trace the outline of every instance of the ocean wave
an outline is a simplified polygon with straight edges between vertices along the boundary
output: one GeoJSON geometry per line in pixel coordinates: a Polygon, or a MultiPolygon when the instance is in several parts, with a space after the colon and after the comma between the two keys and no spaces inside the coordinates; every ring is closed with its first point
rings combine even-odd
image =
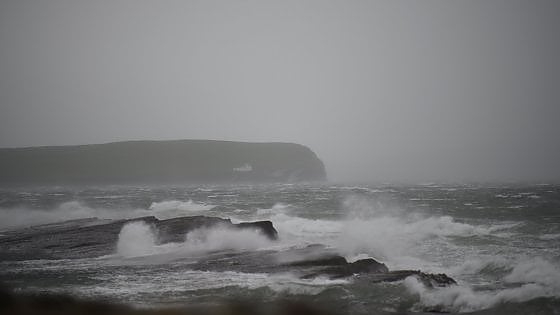
{"type": "Polygon", "coordinates": [[[511,235],[510,231],[523,223],[516,222],[503,222],[498,224],[476,225],[457,221],[450,216],[429,216],[416,212],[409,212],[397,207],[388,207],[371,199],[352,197],[343,200],[342,206],[346,212],[346,217],[342,219],[315,219],[298,216],[297,209],[287,204],[277,204],[271,208],[258,211],[255,218],[270,220],[278,231],[280,240],[285,246],[302,246],[319,243],[335,249],[341,254],[349,258],[359,255],[376,258],[387,263],[393,268],[412,268],[416,269],[429,265],[432,271],[436,271],[434,265],[421,259],[421,246],[425,252],[426,246],[437,247],[444,245],[453,248],[452,239],[457,238],[489,236],[500,237],[511,235]]]}
{"type": "Polygon", "coordinates": [[[206,205],[208,204],[194,202],[193,200],[184,201],[176,200],[166,200],[168,201],[154,202],[150,205],[149,210],[158,212],[162,211],[177,210],[187,212],[194,212],[211,210],[216,206],[212,205],[206,205]]]}
{"type": "Polygon", "coordinates": [[[444,271],[424,260],[423,254],[430,251],[432,258],[445,249],[450,250],[457,247],[451,242],[456,238],[491,236],[499,237],[506,234],[505,232],[517,227],[520,223],[514,222],[480,225],[457,221],[450,216],[430,216],[420,212],[407,210],[397,207],[391,207],[370,199],[355,197],[349,197],[343,203],[348,216],[342,223],[340,234],[334,245],[347,256],[365,254],[384,261],[394,268],[416,268],[426,267],[434,271],[444,271]]]}
{"type": "Polygon", "coordinates": [[[343,223],[340,221],[321,219],[309,219],[283,213],[279,213],[268,218],[274,225],[278,232],[280,241],[287,246],[292,246],[299,245],[304,246],[310,244],[319,244],[332,245],[334,240],[339,236],[343,223]]]}
{"type": "Polygon", "coordinates": [[[142,221],[137,222],[131,222],[124,225],[120,232],[117,243],[117,255],[126,258],[146,256],[171,254],[188,256],[189,255],[224,250],[257,250],[274,244],[264,235],[258,231],[247,229],[237,229],[219,225],[196,229],[186,234],[184,242],[158,244],[157,232],[154,228],[142,221]]]}
{"type": "Polygon", "coordinates": [[[270,208],[265,208],[257,209],[256,214],[258,216],[272,215],[282,213],[286,213],[290,210],[292,206],[290,204],[282,203],[276,203],[270,208]]]}
{"type": "Polygon", "coordinates": [[[112,220],[121,219],[128,219],[146,216],[154,216],[159,219],[167,219],[191,215],[197,212],[207,211],[212,209],[216,206],[195,202],[191,200],[187,201],[169,200],[171,201],[153,202],[148,209],[114,208],[91,207],[80,201],[72,201],[64,202],[51,209],[32,209],[19,207],[9,208],[0,208],[0,229],[6,230],[44,224],[50,224],[54,223],[87,218],[108,219],[112,220]]]}
{"type": "Polygon", "coordinates": [[[121,218],[124,212],[107,209],[98,209],[89,207],[77,201],[70,201],[62,203],[55,208],[51,209],[31,209],[15,207],[16,208],[4,208],[0,209],[0,228],[5,230],[43,224],[51,224],[57,222],[89,218],[105,218],[112,219],[121,218]]]}
{"type": "Polygon", "coordinates": [[[211,210],[217,206],[213,205],[209,205],[207,204],[194,202],[193,200],[184,201],[176,200],[166,200],[168,201],[154,202],[150,205],[149,210],[153,212],[151,213],[159,219],[169,219],[171,218],[187,216],[197,212],[202,212],[211,210]]]}
{"type": "Polygon", "coordinates": [[[388,263],[394,268],[418,268],[426,265],[419,256],[418,249],[431,244],[437,245],[437,242],[449,244],[446,238],[453,237],[461,237],[479,235],[486,235],[492,232],[486,227],[474,226],[469,224],[457,222],[450,216],[419,218],[383,216],[369,219],[353,219],[345,221],[334,245],[345,255],[366,254],[388,263]]]}
{"type": "Polygon", "coordinates": [[[117,251],[119,255],[126,257],[134,257],[154,254],[156,251],[156,235],[151,226],[142,221],[126,223],[122,228],[119,234],[117,244],[117,251]]]}
{"type": "Polygon", "coordinates": [[[426,287],[414,277],[407,278],[404,282],[405,286],[409,292],[418,296],[420,309],[436,309],[444,311],[469,312],[490,308],[501,303],[510,302],[523,302],[542,297],[560,297],[560,270],[557,265],[549,261],[537,257],[519,262],[502,280],[511,286],[509,288],[490,290],[476,290],[469,286],[461,285],[444,288],[431,289],[426,287]]]}
{"type": "Polygon", "coordinates": [[[182,270],[180,271],[164,271],[161,275],[130,273],[123,273],[116,277],[110,275],[97,277],[104,282],[108,282],[108,285],[74,287],[73,292],[89,297],[96,296],[126,298],[134,298],[141,297],[146,293],[160,295],[172,296],[182,292],[208,292],[208,290],[221,290],[225,288],[237,288],[239,289],[219,292],[224,299],[226,294],[234,294],[241,289],[253,290],[263,288],[268,288],[273,292],[281,295],[290,294],[298,295],[303,294],[315,295],[333,286],[347,284],[348,280],[330,280],[326,278],[302,279],[289,273],[280,274],[248,273],[229,271],[212,271],[182,270]]]}
{"type": "Polygon", "coordinates": [[[501,274],[509,272],[513,269],[512,260],[505,257],[497,256],[487,256],[483,257],[479,257],[467,260],[460,265],[452,269],[452,273],[462,275],[485,274],[501,274]]]}
{"type": "Polygon", "coordinates": [[[546,233],[548,234],[544,234],[540,236],[539,235],[539,239],[548,241],[551,240],[555,240],[560,239],[560,233],[546,233]]]}

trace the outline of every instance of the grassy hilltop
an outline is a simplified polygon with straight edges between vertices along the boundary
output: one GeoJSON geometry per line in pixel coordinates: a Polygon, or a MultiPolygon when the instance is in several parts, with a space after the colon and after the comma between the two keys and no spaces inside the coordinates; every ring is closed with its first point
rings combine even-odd
{"type": "Polygon", "coordinates": [[[197,183],[242,182],[291,182],[324,180],[326,176],[324,165],[310,149],[302,145],[290,143],[256,143],[204,140],[176,140],[172,141],[133,141],[86,145],[18,148],[0,148],[0,183],[27,184],[108,183],[174,183],[178,182],[197,183]]]}

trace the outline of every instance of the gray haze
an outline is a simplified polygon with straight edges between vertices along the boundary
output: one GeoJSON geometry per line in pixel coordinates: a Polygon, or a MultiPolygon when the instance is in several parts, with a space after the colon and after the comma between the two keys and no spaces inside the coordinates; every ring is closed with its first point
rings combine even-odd
{"type": "Polygon", "coordinates": [[[560,1],[509,0],[443,1],[158,1],[0,0],[0,147],[97,143],[142,139],[210,139],[296,142],[309,146],[324,160],[331,180],[413,181],[450,180],[560,180],[560,1]]]}

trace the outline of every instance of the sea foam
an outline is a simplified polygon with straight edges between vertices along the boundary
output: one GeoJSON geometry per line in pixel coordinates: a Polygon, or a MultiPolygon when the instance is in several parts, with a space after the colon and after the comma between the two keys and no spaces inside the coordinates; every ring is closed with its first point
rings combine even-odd
{"type": "Polygon", "coordinates": [[[108,219],[112,220],[117,219],[128,219],[146,216],[154,216],[159,219],[167,219],[192,215],[194,213],[212,210],[215,206],[202,203],[198,203],[191,200],[186,201],[172,200],[157,202],[153,202],[148,209],[135,209],[131,208],[115,209],[89,206],[80,201],[75,200],[62,203],[51,209],[31,209],[15,207],[16,208],[0,208],[0,229],[6,230],[36,225],[53,223],[71,220],[89,218],[108,219]]]}
{"type": "Polygon", "coordinates": [[[183,212],[195,212],[211,210],[216,206],[212,205],[209,205],[201,203],[194,202],[193,200],[184,201],[176,200],[166,200],[168,201],[154,202],[150,205],[149,210],[159,212],[166,211],[175,210],[183,212]]]}
{"type": "Polygon", "coordinates": [[[430,289],[425,287],[420,281],[413,277],[405,279],[404,284],[409,292],[418,296],[420,301],[418,307],[422,308],[439,309],[444,311],[467,312],[480,310],[492,307],[500,303],[509,302],[524,302],[540,297],[560,297],[560,270],[557,265],[538,257],[518,262],[510,273],[503,278],[504,282],[513,286],[499,290],[476,290],[469,286],[464,285],[452,286],[445,288],[430,289]]]}
{"type": "Polygon", "coordinates": [[[113,219],[123,217],[123,212],[107,209],[98,209],[87,206],[77,201],[70,201],[59,204],[56,208],[50,209],[31,209],[15,207],[16,208],[4,208],[0,209],[0,228],[5,230],[18,228],[35,225],[45,224],[49,224],[57,222],[87,218],[102,218],[113,219]]]}
{"type": "Polygon", "coordinates": [[[149,225],[142,221],[131,222],[124,225],[120,231],[117,243],[117,251],[119,255],[126,257],[146,256],[154,253],[156,248],[156,236],[153,230],[149,225]]]}
{"type": "Polygon", "coordinates": [[[450,246],[449,238],[456,237],[488,236],[490,235],[498,237],[503,231],[516,227],[517,223],[493,225],[475,225],[463,222],[458,222],[450,216],[429,216],[414,212],[409,212],[397,207],[388,207],[382,204],[366,198],[349,197],[343,201],[342,206],[346,212],[346,216],[338,220],[308,218],[297,216],[297,209],[289,205],[279,204],[265,211],[257,211],[257,218],[271,220],[279,233],[280,240],[287,246],[305,245],[319,243],[335,249],[348,258],[359,256],[372,257],[386,262],[393,268],[412,268],[416,269],[428,265],[418,257],[419,246],[426,246],[439,247],[443,244],[450,246]]]}
{"type": "Polygon", "coordinates": [[[240,229],[219,225],[196,229],[186,234],[184,242],[158,244],[157,239],[157,231],[143,221],[126,223],[121,229],[117,243],[117,255],[127,258],[133,257],[153,255],[165,255],[169,254],[183,256],[196,255],[214,251],[229,250],[257,250],[274,244],[259,231],[248,229],[240,229]]]}

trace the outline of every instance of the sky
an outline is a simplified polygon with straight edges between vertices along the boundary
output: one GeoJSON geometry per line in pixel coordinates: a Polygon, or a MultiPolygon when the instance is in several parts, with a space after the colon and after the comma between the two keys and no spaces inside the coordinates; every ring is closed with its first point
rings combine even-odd
{"type": "Polygon", "coordinates": [[[329,178],[336,181],[560,181],[560,0],[383,1],[329,0],[244,1],[132,0],[0,0],[0,147],[85,144],[126,140],[207,139],[266,142],[294,142],[307,145],[325,162],[329,178]]]}

